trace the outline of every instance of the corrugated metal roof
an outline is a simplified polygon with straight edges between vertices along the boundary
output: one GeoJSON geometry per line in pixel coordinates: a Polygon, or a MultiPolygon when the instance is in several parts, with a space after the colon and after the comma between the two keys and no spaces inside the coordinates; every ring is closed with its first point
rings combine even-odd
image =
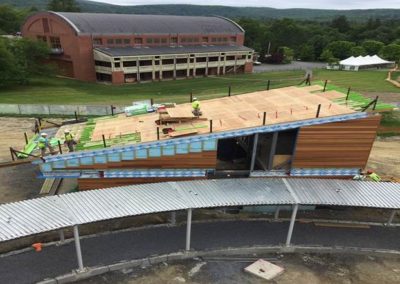
{"type": "Polygon", "coordinates": [[[98,47],[94,49],[98,51],[108,55],[112,57],[117,56],[132,56],[149,55],[172,54],[202,53],[223,52],[232,52],[241,51],[250,52],[254,50],[244,46],[232,45],[207,45],[209,46],[201,45],[195,45],[193,46],[188,46],[166,47],[153,47],[149,48],[145,47],[113,47],[109,48],[105,47],[98,47]]]}
{"type": "Polygon", "coordinates": [[[357,206],[377,208],[400,209],[400,184],[337,180],[262,178],[250,178],[246,179],[224,179],[160,183],[136,185],[100,190],[87,191],[23,201],[0,206],[0,241],[4,241],[63,228],[72,226],[123,217],[196,208],[203,208],[254,205],[301,204],[351,206],[357,206]]]}
{"type": "Polygon", "coordinates": [[[220,17],[188,16],[158,15],[113,14],[97,13],[82,13],[60,12],[49,12],[56,15],[67,21],[78,33],[89,34],[242,34],[244,31],[238,24],[228,19],[220,17]]]}

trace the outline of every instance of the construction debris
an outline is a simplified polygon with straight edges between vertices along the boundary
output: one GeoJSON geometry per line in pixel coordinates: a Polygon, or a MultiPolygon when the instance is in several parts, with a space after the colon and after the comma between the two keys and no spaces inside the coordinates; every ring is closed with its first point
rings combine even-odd
{"type": "Polygon", "coordinates": [[[264,260],[262,259],[257,260],[257,261],[250,265],[245,268],[245,271],[257,276],[266,280],[271,280],[278,276],[284,272],[284,268],[283,268],[272,263],[264,260]]]}

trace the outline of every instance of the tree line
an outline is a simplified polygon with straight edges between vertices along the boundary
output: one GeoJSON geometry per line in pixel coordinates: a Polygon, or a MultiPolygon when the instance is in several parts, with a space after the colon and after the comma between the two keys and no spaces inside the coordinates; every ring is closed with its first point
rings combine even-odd
{"type": "Polygon", "coordinates": [[[245,39],[245,45],[251,47],[260,53],[260,59],[265,61],[282,57],[283,47],[292,50],[293,58],[308,61],[315,61],[334,62],[351,56],[368,55],[372,55],[377,54],[388,60],[400,61],[400,20],[391,20],[375,19],[371,18],[364,22],[358,22],[350,21],[344,16],[340,16],[330,21],[321,22],[313,21],[306,21],[290,19],[266,20],[257,20],[244,18],[237,21],[246,30],[245,39]],[[269,56],[265,57],[268,52],[269,45],[270,45],[269,56]]]}

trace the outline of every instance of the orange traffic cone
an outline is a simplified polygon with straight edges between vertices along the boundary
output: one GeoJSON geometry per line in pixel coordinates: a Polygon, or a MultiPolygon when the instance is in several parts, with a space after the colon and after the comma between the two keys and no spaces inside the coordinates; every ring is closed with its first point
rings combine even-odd
{"type": "Polygon", "coordinates": [[[36,243],[32,244],[32,246],[35,250],[36,252],[40,252],[42,249],[42,243],[36,243]]]}

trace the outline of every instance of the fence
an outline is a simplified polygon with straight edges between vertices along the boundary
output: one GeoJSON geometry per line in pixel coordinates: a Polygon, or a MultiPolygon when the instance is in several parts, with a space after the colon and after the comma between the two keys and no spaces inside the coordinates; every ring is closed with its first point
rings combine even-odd
{"type": "Polygon", "coordinates": [[[82,115],[95,116],[110,115],[113,113],[119,113],[124,111],[125,106],[99,105],[54,105],[32,104],[0,104],[0,114],[25,115],[82,115]]]}

